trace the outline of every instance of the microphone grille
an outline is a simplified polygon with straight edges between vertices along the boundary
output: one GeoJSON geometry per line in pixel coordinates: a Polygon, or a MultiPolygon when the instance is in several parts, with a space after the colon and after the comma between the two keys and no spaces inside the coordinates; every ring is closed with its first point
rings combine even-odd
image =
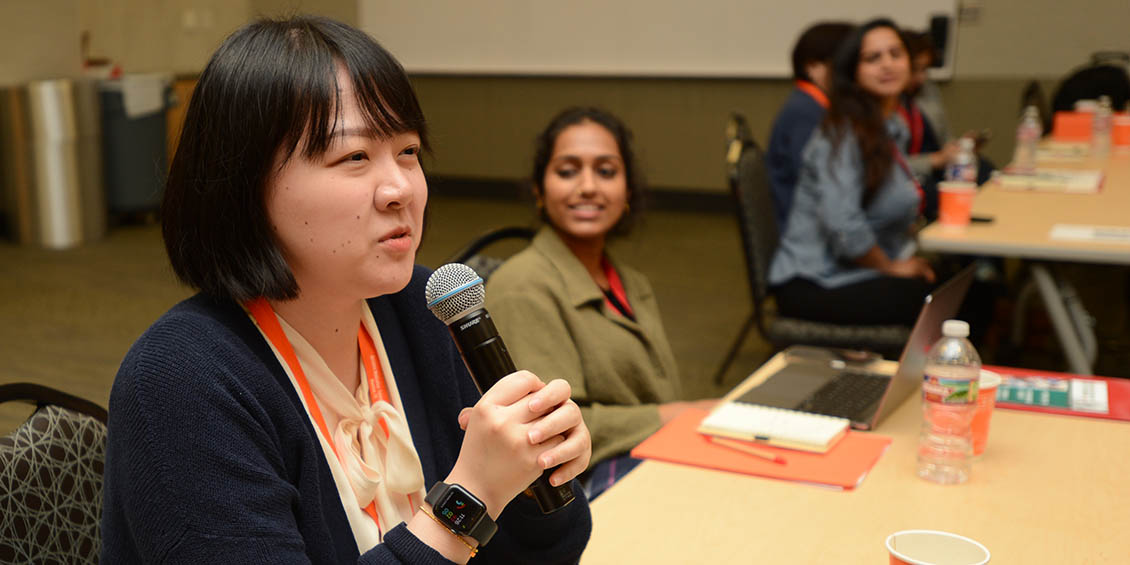
{"type": "Polygon", "coordinates": [[[441,266],[433,272],[426,283],[425,294],[427,306],[438,319],[446,324],[468,311],[482,307],[485,299],[485,291],[482,280],[472,268],[459,263],[450,263],[441,266]]]}

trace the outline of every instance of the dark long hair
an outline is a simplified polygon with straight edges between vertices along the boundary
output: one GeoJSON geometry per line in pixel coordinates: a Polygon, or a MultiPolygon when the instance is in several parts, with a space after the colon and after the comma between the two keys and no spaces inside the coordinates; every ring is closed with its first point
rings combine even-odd
{"type": "Polygon", "coordinates": [[[894,157],[892,141],[886,130],[880,102],[875,96],[862,88],[856,79],[864,35],[872,30],[883,27],[892,29],[906,46],[897,26],[889,19],[881,18],[872,20],[856,28],[842,43],[833,60],[831,89],[828,111],[822,125],[823,130],[833,142],[833,153],[842,149],[841,144],[849,127],[856,138],[864,168],[864,181],[863,202],[867,204],[889,174],[894,157]]]}
{"type": "MultiPolygon", "coordinates": [[[[633,137],[631,132],[621,120],[606,110],[594,107],[578,107],[568,107],[556,115],[536,138],[531,181],[535,195],[540,198],[544,195],[544,180],[558,136],[568,127],[588,121],[599,125],[607,130],[615,139],[624,167],[629,209],[611,230],[614,235],[623,235],[628,232],[643,207],[645,184],[642,173],[638,168],[633,147],[633,137]]],[[[540,213],[542,222],[551,223],[543,209],[540,213]]]]}
{"type": "Polygon", "coordinates": [[[164,242],[174,271],[181,281],[210,295],[241,302],[261,296],[276,300],[296,298],[300,289],[275,240],[265,208],[265,190],[276,170],[276,157],[312,159],[325,153],[340,123],[341,102],[336,74],[339,67],[346,71],[370,131],[382,138],[410,130],[419,134],[423,148],[428,146],[425,120],[413,90],[400,64],[367,34],[343,24],[319,17],[299,17],[283,21],[261,20],[242,27],[224,41],[207,64],[192,95],[180,141],[169,172],[162,208],[164,242]]]}

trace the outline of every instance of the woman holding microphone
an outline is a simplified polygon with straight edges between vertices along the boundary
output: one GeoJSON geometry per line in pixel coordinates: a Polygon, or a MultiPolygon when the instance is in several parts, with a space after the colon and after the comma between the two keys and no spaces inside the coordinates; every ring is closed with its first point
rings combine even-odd
{"type": "Polygon", "coordinates": [[[194,92],[165,193],[162,235],[176,276],[201,292],[169,310],[137,340],[121,365],[111,393],[102,530],[104,562],[408,563],[465,562],[481,550],[478,562],[576,562],[587,541],[592,524],[583,495],[560,511],[545,515],[522,493],[545,469],[556,467],[551,484],[566,484],[588,466],[590,438],[566,381],[544,382],[526,370],[509,375],[480,397],[445,327],[425,308],[423,286],[429,272],[414,265],[428,192],[419,158],[427,146],[426,123],[405,73],[391,55],[361,31],[318,17],[252,23],[227,38],[210,60],[194,92]]]}

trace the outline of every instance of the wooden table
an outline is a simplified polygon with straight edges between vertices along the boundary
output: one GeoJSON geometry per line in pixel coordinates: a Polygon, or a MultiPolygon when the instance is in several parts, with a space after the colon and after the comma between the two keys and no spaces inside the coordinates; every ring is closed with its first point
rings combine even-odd
{"type": "Polygon", "coordinates": [[[1052,240],[1050,234],[1054,224],[1130,227],[1130,152],[1116,151],[1103,160],[1091,159],[1073,162],[1041,162],[1039,166],[1052,168],[1103,169],[1105,176],[1101,190],[1095,194],[1077,194],[1005,190],[991,183],[985,185],[974,201],[973,214],[993,217],[993,223],[973,224],[963,229],[948,228],[935,223],[928,226],[918,235],[922,250],[946,253],[1014,257],[1032,261],[1033,289],[1038,290],[1051,318],[1072,371],[1081,374],[1091,373],[1097,347],[1089,316],[1069,284],[1053,275],[1044,262],[1049,261],[1130,265],[1130,243],[1052,240]]]}
{"type": "MultiPolygon", "coordinates": [[[[1130,558],[1130,513],[1125,510],[1130,497],[1130,423],[997,409],[992,418],[988,447],[982,459],[974,463],[971,480],[963,485],[939,486],[916,477],[915,452],[921,418],[920,399],[914,395],[878,427],[877,432],[894,438],[890,447],[857,490],[840,492],[814,486],[647,460],[593,503],[593,535],[581,563],[601,564],[632,563],[797,563],[874,564],[886,562],[885,537],[903,529],[939,529],[965,535],[983,543],[992,553],[992,564],[1126,563],[1130,558]]],[[[774,369],[767,364],[750,378],[763,379],[774,369]]]]}

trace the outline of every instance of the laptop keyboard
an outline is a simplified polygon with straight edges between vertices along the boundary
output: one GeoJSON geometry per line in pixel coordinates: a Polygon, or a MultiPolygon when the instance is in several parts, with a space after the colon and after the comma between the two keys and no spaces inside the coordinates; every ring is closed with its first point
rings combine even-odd
{"type": "Polygon", "coordinates": [[[889,384],[889,378],[877,376],[873,374],[847,370],[828,382],[815,392],[798,407],[799,410],[846,418],[856,421],[862,421],[868,409],[880,399],[889,384]]]}

